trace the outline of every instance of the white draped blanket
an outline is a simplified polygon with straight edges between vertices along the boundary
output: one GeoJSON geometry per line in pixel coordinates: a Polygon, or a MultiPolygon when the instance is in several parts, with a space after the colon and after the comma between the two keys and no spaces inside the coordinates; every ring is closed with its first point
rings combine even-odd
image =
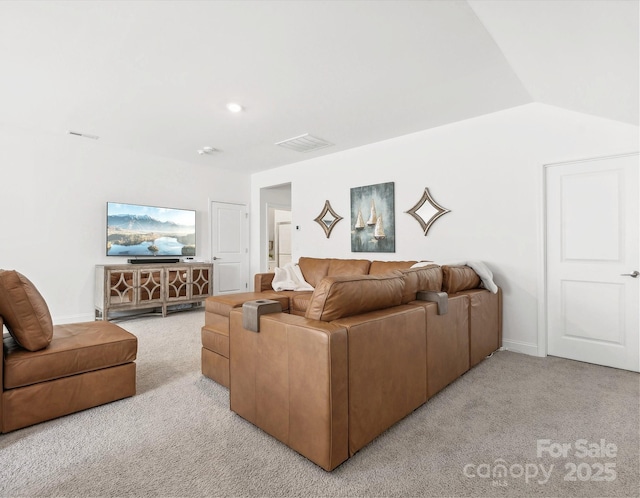
{"type": "Polygon", "coordinates": [[[486,264],[480,261],[474,260],[470,260],[463,264],[465,264],[473,269],[477,273],[481,280],[484,287],[490,291],[495,294],[498,292],[498,288],[493,280],[493,275],[491,271],[486,264]]]}
{"type": "Polygon", "coordinates": [[[281,268],[275,268],[275,275],[272,284],[272,288],[276,291],[290,290],[301,291],[313,291],[314,289],[310,284],[305,281],[298,264],[288,263],[281,268]]]}

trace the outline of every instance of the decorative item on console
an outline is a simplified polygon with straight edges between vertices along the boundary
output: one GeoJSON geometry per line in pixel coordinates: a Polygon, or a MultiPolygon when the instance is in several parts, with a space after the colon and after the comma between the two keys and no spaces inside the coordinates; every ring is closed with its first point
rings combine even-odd
{"type": "Polygon", "coordinates": [[[450,210],[443,207],[436,202],[432,197],[427,187],[426,186],[420,200],[409,210],[405,212],[415,218],[419,223],[425,236],[426,236],[429,229],[434,222],[439,218],[450,211],[450,210]],[[423,215],[425,216],[430,215],[427,222],[418,212],[423,209],[423,215]],[[423,205],[427,202],[430,204],[432,208],[423,205]]]}
{"type": "Polygon", "coordinates": [[[351,252],[395,252],[394,182],[351,188],[351,218],[352,222],[351,239],[351,252]],[[369,210],[369,215],[366,222],[362,213],[362,209],[369,210]]]}

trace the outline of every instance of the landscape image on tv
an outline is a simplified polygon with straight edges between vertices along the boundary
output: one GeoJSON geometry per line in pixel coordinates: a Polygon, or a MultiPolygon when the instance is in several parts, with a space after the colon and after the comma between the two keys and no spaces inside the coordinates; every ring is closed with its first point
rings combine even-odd
{"type": "Polygon", "coordinates": [[[190,210],[139,205],[114,203],[108,202],[107,207],[107,256],[195,256],[196,235],[195,230],[195,210],[190,210]]]}

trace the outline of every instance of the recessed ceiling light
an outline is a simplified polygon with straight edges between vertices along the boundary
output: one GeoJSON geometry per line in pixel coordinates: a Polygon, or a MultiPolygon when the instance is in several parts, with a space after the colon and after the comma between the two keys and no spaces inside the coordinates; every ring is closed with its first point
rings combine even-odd
{"type": "Polygon", "coordinates": [[[228,103],[226,106],[229,111],[234,113],[238,113],[242,111],[243,110],[243,106],[237,103],[235,103],[231,102],[233,103],[228,103]]]}
{"type": "Polygon", "coordinates": [[[212,155],[218,152],[220,152],[220,150],[213,147],[207,146],[202,147],[204,148],[197,150],[198,154],[202,155],[206,154],[207,155],[212,155]]]}

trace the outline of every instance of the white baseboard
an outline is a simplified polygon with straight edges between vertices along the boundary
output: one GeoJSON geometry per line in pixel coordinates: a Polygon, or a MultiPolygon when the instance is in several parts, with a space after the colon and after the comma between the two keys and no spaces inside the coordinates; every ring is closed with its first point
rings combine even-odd
{"type": "Polygon", "coordinates": [[[502,345],[505,350],[521,353],[533,356],[539,356],[538,351],[538,347],[537,343],[529,343],[518,341],[508,340],[504,340],[502,345]]]}

